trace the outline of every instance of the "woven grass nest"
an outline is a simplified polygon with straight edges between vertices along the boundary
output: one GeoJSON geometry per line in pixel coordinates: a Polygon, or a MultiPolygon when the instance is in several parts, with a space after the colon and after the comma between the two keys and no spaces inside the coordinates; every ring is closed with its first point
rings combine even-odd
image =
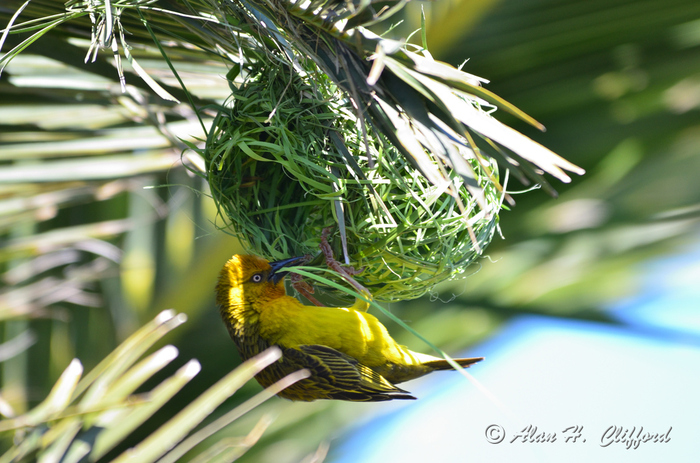
{"type": "MultiPolygon", "coordinates": [[[[333,226],[330,241],[338,261],[364,270],[354,278],[370,290],[376,300],[386,302],[416,298],[426,293],[437,283],[458,277],[475,260],[490,241],[496,228],[502,195],[493,182],[497,175],[495,164],[481,167],[475,159],[467,159],[477,174],[484,196],[480,203],[468,192],[459,174],[449,173],[453,185],[436,186],[430,183],[391,146],[367,127],[368,135],[365,141],[362,125],[351,105],[324,74],[302,75],[283,66],[264,68],[260,66],[248,74],[243,85],[234,88],[231,100],[219,113],[212,127],[203,153],[212,194],[227,228],[240,238],[249,252],[273,260],[308,254],[318,254],[322,230],[333,226]]],[[[339,275],[324,272],[323,277],[344,285],[339,275]]],[[[326,270],[325,261],[319,257],[309,265],[326,270]]],[[[316,281],[316,288],[336,290],[316,281]]]]}

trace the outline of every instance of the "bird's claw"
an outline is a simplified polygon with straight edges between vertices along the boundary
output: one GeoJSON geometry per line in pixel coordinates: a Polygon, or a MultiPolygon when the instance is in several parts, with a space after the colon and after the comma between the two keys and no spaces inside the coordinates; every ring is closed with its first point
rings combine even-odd
{"type": "Polygon", "coordinates": [[[339,274],[359,292],[369,299],[371,298],[370,293],[367,289],[356,281],[353,276],[361,273],[365,269],[364,267],[357,270],[350,266],[343,266],[334,258],[332,249],[328,241],[328,237],[333,227],[327,227],[322,230],[320,245],[320,248],[326,260],[327,266],[339,274]]]}
{"type": "MultiPolygon", "coordinates": [[[[315,292],[314,287],[304,281],[301,275],[294,273],[290,273],[290,280],[294,289],[309,301],[313,304],[317,306],[323,306],[312,294],[316,293],[315,292]]],[[[307,254],[300,262],[301,265],[307,263],[313,259],[313,257],[311,254],[307,254]]]]}

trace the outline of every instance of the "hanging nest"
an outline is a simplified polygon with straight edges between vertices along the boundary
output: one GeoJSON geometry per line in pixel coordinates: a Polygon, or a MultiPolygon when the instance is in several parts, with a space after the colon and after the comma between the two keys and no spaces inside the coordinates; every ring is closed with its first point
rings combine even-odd
{"type": "MultiPolygon", "coordinates": [[[[480,205],[463,184],[461,177],[455,173],[447,173],[452,182],[439,186],[433,185],[390,145],[375,134],[370,133],[365,144],[361,123],[349,103],[325,75],[291,73],[285,65],[253,70],[239,88],[234,87],[230,105],[220,111],[210,132],[203,155],[206,161],[208,181],[221,216],[251,253],[273,260],[308,254],[318,254],[322,229],[332,227],[331,243],[338,260],[364,270],[354,278],[368,288],[377,300],[387,302],[420,297],[438,283],[459,276],[477,257],[493,237],[501,202],[501,194],[494,185],[495,165],[481,166],[476,159],[469,160],[484,193],[480,205]]],[[[342,283],[339,276],[324,274],[326,278],[342,283]]],[[[318,258],[313,264],[325,269],[325,262],[318,258]]]]}

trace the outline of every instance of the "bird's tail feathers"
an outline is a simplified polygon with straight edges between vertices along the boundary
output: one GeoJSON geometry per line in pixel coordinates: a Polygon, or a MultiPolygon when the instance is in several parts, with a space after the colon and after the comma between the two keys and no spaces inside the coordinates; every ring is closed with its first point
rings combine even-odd
{"type": "MultiPolygon", "coordinates": [[[[435,370],[446,370],[453,369],[453,366],[444,359],[437,359],[439,360],[434,360],[423,362],[423,364],[435,370]]],[[[457,364],[465,368],[470,366],[473,364],[483,360],[483,357],[479,357],[477,358],[463,358],[453,359],[457,364]]]]}

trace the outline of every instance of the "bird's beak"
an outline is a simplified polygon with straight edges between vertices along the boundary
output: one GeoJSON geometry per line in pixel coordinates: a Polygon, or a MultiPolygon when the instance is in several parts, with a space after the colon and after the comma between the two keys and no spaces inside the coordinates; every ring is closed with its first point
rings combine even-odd
{"type": "Polygon", "coordinates": [[[286,267],[292,266],[298,263],[305,258],[302,256],[301,256],[273,262],[270,262],[271,269],[267,279],[275,284],[276,284],[284,278],[288,272],[283,270],[286,267]]]}

